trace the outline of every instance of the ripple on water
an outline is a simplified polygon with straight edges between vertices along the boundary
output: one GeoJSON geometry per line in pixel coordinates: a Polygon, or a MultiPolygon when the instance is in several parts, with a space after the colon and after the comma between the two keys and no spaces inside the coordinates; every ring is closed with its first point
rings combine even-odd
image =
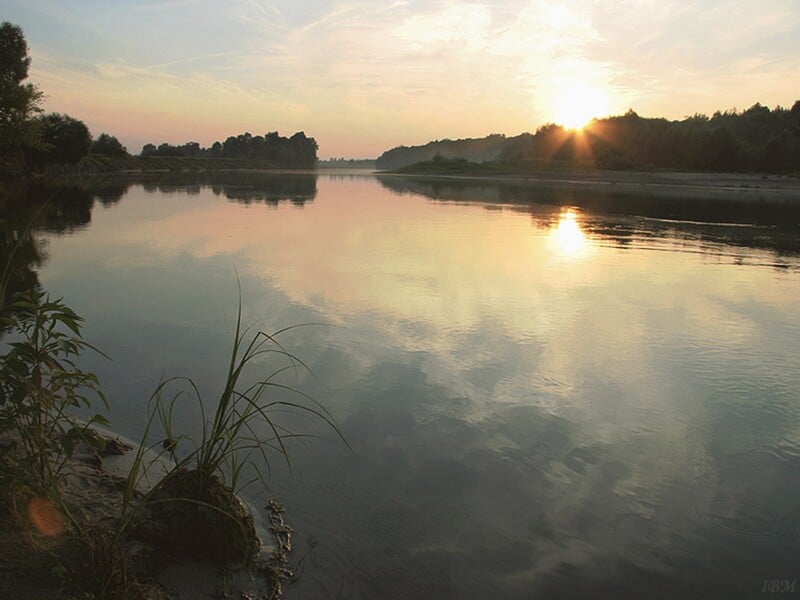
{"type": "Polygon", "coordinates": [[[578,446],[569,451],[563,461],[566,466],[573,471],[579,474],[585,474],[588,469],[599,464],[604,458],[606,454],[604,450],[586,446],[578,446]]]}
{"type": "Polygon", "coordinates": [[[766,450],[754,450],[718,459],[716,489],[707,505],[707,511],[703,516],[704,520],[716,528],[744,536],[757,537],[775,537],[792,519],[792,511],[798,491],[798,481],[796,477],[787,477],[786,464],[778,460],[773,453],[766,450]]]}

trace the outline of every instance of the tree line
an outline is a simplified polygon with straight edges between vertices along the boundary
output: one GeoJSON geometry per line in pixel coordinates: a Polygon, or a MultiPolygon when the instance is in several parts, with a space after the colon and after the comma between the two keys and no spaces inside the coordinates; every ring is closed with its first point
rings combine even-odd
{"type": "Polygon", "coordinates": [[[419,162],[430,161],[437,157],[444,158],[458,158],[476,162],[483,162],[497,160],[506,146],[518,138],[508,138],[502,134],[493,134],[483,138],[472,138],[452,140],[448,139],[431,141],[421,146],[399,146],[385,152],[377,159],[375,165],[377,169],[385,170],[396,169],[419,162]]]}
{"type": "MultiPolygon", "coordinates": [[[[66,114],[53,113],[45,114],[40,105],[44,95],[37,85],[26,82],[31,61],[24,35],[20,27],[4,21],[0,27],[0,177],[14,177],[44,168],[50,164],[76,164],[89,154],[121,158],[130,157],[128,151],[115,136],[104,132],[94,139],[85,123],[66,114]]],[[[262,136],[245,133],[227,138],[224,142],[215,142],[210,148],[202,148],[196,141],[177,146],[163,143],[158,146],[145,144],[140,157],[156,156],[239,159],[258,162],[261,167],[313,168],[316,162],[318,145],[315,140],[298,131],[288,139],[273,131],[262,136]]]]}
{"type": "Polygon", "coordinates": [[[305,169],[314,167],[316,163],[318,145],[314,138],[307,137],[304,132],[297,132],[288,138],[273,132],[254,136],[247,132],[236,136],[230,136],[223,142],[216,141],[210,147],[202,148],[198,142],[188,142],[182,145],[172,145],[164,142],[157,146],[151,143],[145,144],[141,153],[141,157],[156,156],[241,159],[261,162],[268,166],[305,169]]]}
{"type": "Polygon", "coordinates": [[[631,110],[623,115],[594,120],[580,130],[570,130],[553,123],[540,127],[535,134],[526,133],[510,138],[497,134],[475,139],[433,141],[421,146],[398,147],[383,153],[376,161],[377,169],[396,169],[416,163],[441,159],[464,159],[476,162],[487,162],[526,167],[568,166],[642,170],[647,169],[742,172],[800,173],[800,100],[789,109],[780,107],[771,110],[758,103],[743,111],[732,110],[714,113],[710,118],[700,113],[676,122],[662,118],[644,118],[631,110]]]}
{"type": "Polygon", "coordinates": [[[21,28],[4,21],[0,27],[0,174],[14,175],[49,164],[67,164],[76,163],[90,153],[102,154],[112,156],[128,156],[127,151],[117,138],[104,132],[94,140],[84,122],[65,114],[53,113],[44,114],[40,106],[44,94],[37,86],[26,82],[31,60],[28,54],[28,47],[21,28]]]}
{"type": "Polygon", "coordinates": [[[533,135],[525,134],[506,146],[497,159],[502,162],[555,161],[613,169],[656,169],[702,171],[800,173],[800,100],[789,109],[778,107],[772,110],[758,103],[741,112],[734,110],[714,113],[711,117],[699,114],[678,121],[642,117],[631,110],[623,115],[594,120],[581,130],[573,131],[552,124],[542,127],[533,135]]]}

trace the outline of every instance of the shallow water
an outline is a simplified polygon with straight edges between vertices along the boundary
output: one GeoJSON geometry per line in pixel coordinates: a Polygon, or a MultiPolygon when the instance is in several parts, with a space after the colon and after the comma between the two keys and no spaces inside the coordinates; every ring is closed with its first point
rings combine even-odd
{"type": "MultiPolygon", "coordinates": [[[[29,266],[44,287],[86,318],[85,336],[114,360],[86,357],[84,363],[100,375],[116,430],[135,439],[142,431],[147,399],[163,374],[192,376],[210,406],[224,374],[236,317],[238,271],[246,322],[271,332],[289,324],[312,324],[281,335],[282,342],[312,369],[287,373],[285,381],[322,402],[337,420],[351,451],[321,422],[289,413],[275,416],[295,432],[319,436],[290,443],[292,472],[273,454],[269,483],[296,530],[302,574],[289,598],[424,598],[747,597],[759,595],[775,580],[800,580],[800,315],[800,212],[795,201],[615,197],[520,186],[421,182],[396,178],[252,175],[113,186],[72,193],[35,236],[42,260],[29,266]]],[[[179,427],[196,430],[198,408],[186,401],[177,417],[179,427]]],[[[267,497],[254,486],[249,493],[260,506],[267,497]]],[[[256,369],[264,373],[278,365],[264,360],[256,369]]]]}

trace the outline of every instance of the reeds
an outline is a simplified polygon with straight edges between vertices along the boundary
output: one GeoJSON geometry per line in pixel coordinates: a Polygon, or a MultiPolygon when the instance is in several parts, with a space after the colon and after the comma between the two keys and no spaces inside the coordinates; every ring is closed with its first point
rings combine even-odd
{"type": "Polygon", "coordinates": [[[288,439],[303,437],[274,420],[278,410],[294,410],[322,420],[346,443],[331,414],[316,400],[285,382],[283,374],[311,370],[279,341],[279,336],[302,325],[268,333],[243,328],[240,286],[234,339],[221,391],[209,415],[200,390],[191,378],[165,378],[151,394],[145,430],[122,489],[121,511],[115,521],[101,525],[66,503],[58,488],[79,442],[101,449],[103,441],[92,426],[108,424],[99,413],[83,423],[69,414],[74,408],[91,409],[96,401],[108,408],[96,375],[80,370],[76,359],[86,350],[101,352],[81,338],[82,319],[63,303],[35,290],[18,295],[3,317],[13,337],[8,351],[0,360],[0,433],[12,432],[20,447],[1,450],[0,477],[9,472],[37,493],[47,495],[64,517],[69,537],[84,558],[68,567],[72,588],[99,598],[123,597],[140,584],[140,560],[130,553],[143,540],[161,553],[179,552],[196,545],[197,536],[203,538],[218,563],[244,563],[259,549],[252,518],[234,493],[257,481],[267,484],[263,472],[277,455],[292,470],[288,439]],[[185,401],[197,402],[201,419],[199,440],[176,430],[175,414],[185,401]],[[140,484],[146,477],[152,480],[156,461],[172,465],[165,475],[144,491],[140,484]],[[267,375],[252,377],[248,372],[256,366],[273,363],[267,375]],[[157,442],[150,440],[160,428],[157,442]],[[245,479],[247,469],[253,474],[245,479]]]}

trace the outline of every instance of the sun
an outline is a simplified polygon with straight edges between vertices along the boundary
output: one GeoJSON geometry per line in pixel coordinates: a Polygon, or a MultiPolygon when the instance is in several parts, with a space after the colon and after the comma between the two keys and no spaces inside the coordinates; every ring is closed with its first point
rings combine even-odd
{"type": "Polygon", "coordinates": [[[553,116],[555,122],[569,129],[581,129],[593,119],[607,114],[609,102],[608,95],[604,89],[598,86],[578,81],[570,81],[562,84],[553,97],[553,116]]]}

